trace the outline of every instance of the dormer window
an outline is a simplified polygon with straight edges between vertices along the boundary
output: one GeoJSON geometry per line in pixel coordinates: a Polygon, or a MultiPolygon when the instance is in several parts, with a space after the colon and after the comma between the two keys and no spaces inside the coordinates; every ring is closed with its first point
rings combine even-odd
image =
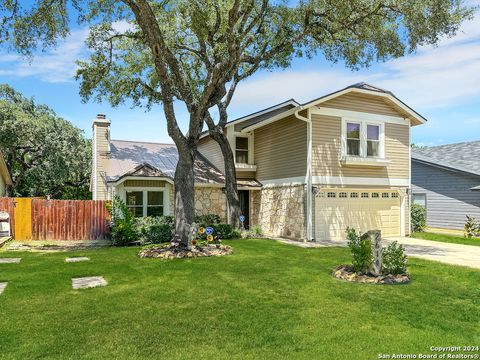
{"type": "Polygon", "coordinates": [[[249,138],[247,137],[242,137],[238,136],[237,135],[236,140],[235,159],[237,164],[248,164],[249,158],[249,138]]]}

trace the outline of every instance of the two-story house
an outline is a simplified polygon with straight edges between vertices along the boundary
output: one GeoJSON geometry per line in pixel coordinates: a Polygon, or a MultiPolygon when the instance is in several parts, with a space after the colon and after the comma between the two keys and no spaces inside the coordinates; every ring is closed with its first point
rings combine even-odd
{"type": "MultiPolygon", "coordinates": [[[[229,122],[225,130],[235,156],[242,211],[249,224],[259,224],[267,235],[305,240],[342,240],[348,226],[361,230],[381,229],[384,236],[403,236],[410,233],[409,202],[411,172],[410,163],[410,128],[425,122],[424,118],[388,91],[363,83],[359,83],[303,104],[291,100],[229,122]]],[[[94,154],[92,178],[93,199],[108,199],[115,193],[120,195],[138,216],[173,214],[173,176],[178,155],[174,145],[109,140],[110,122],[101,116],[94,121],[94,154]]],[[[223,158],[218,144],[205,133],[200,140],[195,171],[196,181],[196,205],[198,213],[217,213],[226,220],[226,198],[224,192],[223,158]]]]}

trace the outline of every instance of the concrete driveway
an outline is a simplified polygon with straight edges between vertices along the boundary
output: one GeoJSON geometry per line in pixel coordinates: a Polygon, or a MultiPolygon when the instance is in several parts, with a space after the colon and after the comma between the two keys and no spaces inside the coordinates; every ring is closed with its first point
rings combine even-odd
{"type": "MultiPolygon", "coordinates": [[[[437,261],[448,264],[465,266],[480,269],[480,246],[475,246],[456,244],[445,243],[405,237],[385,238],[384,240],[385,243],[396,241],[400,243],[404,246],[407,255],[410,256],[430,260],[437,261]]],[[[314,247],[347,246],[347,241],[334,241],[302,242],[282,239],[278,239],[279,241],[293,245],[308,248],[314,247]]]]}

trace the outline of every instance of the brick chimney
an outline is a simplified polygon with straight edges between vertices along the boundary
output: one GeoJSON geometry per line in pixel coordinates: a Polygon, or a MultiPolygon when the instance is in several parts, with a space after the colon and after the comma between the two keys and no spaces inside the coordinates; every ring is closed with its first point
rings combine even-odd
{"type": "Polygon", "coordinates": [[[108,194],[107,185],[105,180],[106,160],[110,150],[110,122],[104,114],[97,114],[92,126],[93,130],[92,149],[92,169],[91,188],[93,200],[108,200],[108,194]]]}

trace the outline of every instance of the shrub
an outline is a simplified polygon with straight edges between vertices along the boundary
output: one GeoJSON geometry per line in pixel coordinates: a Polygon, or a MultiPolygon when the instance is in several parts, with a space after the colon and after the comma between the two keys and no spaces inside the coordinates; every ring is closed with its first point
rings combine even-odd
{"type": "Polygon", "coordinates": [[[232,225],[228,224],[220,223],[222,224],[217,224],[213,226],[215,233],[219,238],[224,239],[229,239],[233,238],[233,233],[234,229],[232,225]]]}
{"type": "Polygon", "coordinates": [[[480,235],[480,225],[475,218],[471,217],[467,215],[467,217],[466,215],[467,220],[464,226],[464,237],[471,238],[480,235]]]}
{"type": "Polygon", "coordinates": [[[426,209],[424,206],[417,204],[412,204],[411,209],[411,218],[412,230],[415,232],[422,232],[425,230],[426,226],[426,209]]]}
{"type": "Polygon", "coordinates": [[[242,232],[238,229],[233,229],[232,232],[232,237],[233,239],[237,239],[242,238],[242,232]]]}
{"type": "Polygon", "coordinates": [[[388,245],[388,247],[383,249],[383,257],[382,272],[385,274],[390,274],[394,275],[405,274],[407,271],[407,257],[405,254],[403,246],[395,241],[388,245]]]}
{"type": "Polygon", "coordinates": [[[195,218],[195,222],[198,224],[202,224],[206,226],[210,226],[212,225],[219,224],[220,222],[220,216],[216,214],[206,214],[204,215],[196,215],[195,218]]]}
{"type": "Polygon", "coordinates": [[[249,230],[242,233],[242,237],[245,238],[259,238],[263,237],[263,232],[262,228],[258,225],[252,225],[249,230]]]}
{"type": "Polygon", "coordinates": [[[367,236],[366,238],[365,233],[362,237],[356,230],[351,228],[347,228],[346,233],[349,247],[353,257],[352,264],[354,271],[356,272],[367,273],[373,261],[372,244],[371,240],[367,236]]]}
{"type": "Polygon", "coordinates": [[[145,217],[136,219],[136,224],[141,238],[144,243],[149,243],[156,244],[164,242],[170,242],[172,239],[174,228],[173,217],[169,216],[164,216],[160,217],[145,217]]]}
{"type": "Polygon", "coordinates": [[[110,228],[113,245],[118,246],[124,246],[134,241],[138,240],[138,232],[134,215],[127,207],[120,197],[115,196],[111,204],[107,204],[107,209],[111,215],[110,228]]]}

